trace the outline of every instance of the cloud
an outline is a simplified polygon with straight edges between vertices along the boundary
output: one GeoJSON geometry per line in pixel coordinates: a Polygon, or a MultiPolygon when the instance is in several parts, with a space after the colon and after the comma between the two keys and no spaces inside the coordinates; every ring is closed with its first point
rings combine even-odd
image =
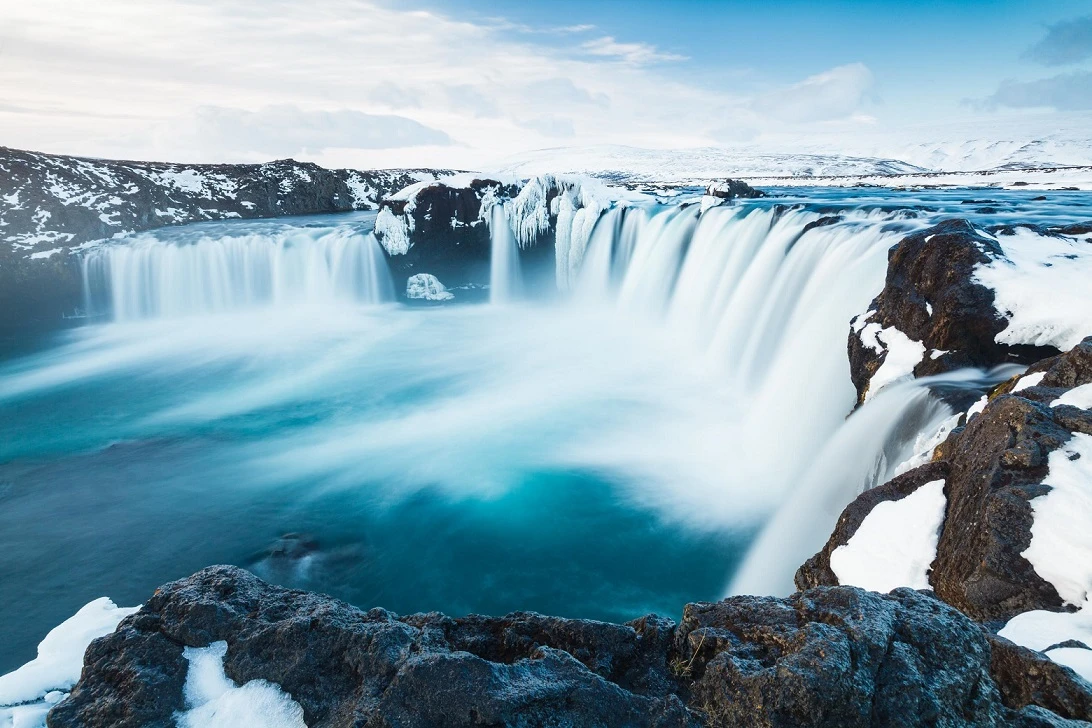
{"type": "Polygon", "coordinates": [[[869,97],[874,81],[873,74],[864,64],[855,63],[837,67],[813,76],[793,85],[763,94],[754,100],[752,105],[755,110],[778,120],[793,123],[802,123],[835,120],[853,116],[864,101],[869,97]]]}
{"type": "Polygon", "coordinates": [[[445,133],[403,116],[368,114],[353,110],[313,111],[304,110],[292,105],[275,105],[252,111],[230,107],[202,106],[191,116],[169,122],[159,137],[172,136],[207,154],[219,154],[236,158],[250,156],[262,158],[271,157],[297,156],[302,153],[316,153],[328,148],[379,149],[432,145],[451,145],[453,140],[445,133]]]}
{"type": "Polygon", "coordinates": [[[531,100],[550,105],[563,105],[567,104],[596,106],[605,108],[610,106],[610,97],[603,93],[595,93],[575,84],[570,78],[554,77],[528,84],[524,89],[527,96],[531,100]]]}
{"type": "Polygon", "coordinates": [[[1018,108],[1048,107],[1058,110],[1092,110],[1092,72],[1080,71],[1026,82],[1004,81],[993,95],[987,98],[983,104],[988,108],[996,108],[1000,106],[1018,108]]]}
{"type": "Polygon", "coordinates": [[[370,95],[372,99],[392,108],[421,108],[422,100],[418,92],[388,81],[380,84],[373,89],[370,95]]]}
{"type": "Polygon", "coordinates": [[[536,131],[545,136],[551,137],[566,138],[575,136],[574,124],[572,119],[550,115],[545,115],[517,121],[518,126],[531,130],[536,131]]]}
{"type": "Polygon", "coordinates": [[[495,118],[501,116],[500,109],[495,101],[481,92],[474,86],[467,84],[459,84],[446,87],[445,92],[449,108],[458,112],[468,113],[477,118],[495,118]]]}
{"type": "Polygon", "coordinates": [[[615,59],[627,64],[636,66],[662,62],[670,62],[688,60],[686,56],[659,51],[654,45],[643,43],[625,43],[617,42],[614,37],[606,36],[583,43],[581,48],[590,55],[615,59]]]}
{"type": "Polygon", "coordinates": [[[1092,15],[1056,23],[1048,27],[1046,36],[1027,50],[1023,56],[1029,59],[1048,66],[1055,66],[1076,63],[1092,57],[1092,15]]]}

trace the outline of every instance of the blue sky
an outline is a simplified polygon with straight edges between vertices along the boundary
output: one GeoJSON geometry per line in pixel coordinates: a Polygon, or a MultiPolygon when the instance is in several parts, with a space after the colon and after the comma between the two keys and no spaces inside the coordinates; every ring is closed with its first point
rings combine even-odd
{"type": "Polygon", "coordinates": [[[663,149],[747,144],[774,151],[815,150],[896,156],[904,145],[980,134],[1034,139],[1063,127],[1084,135],[1092,126],[1092,1],[805,2],[801,0],[753,0],[485,2],[466,0],[98,0],[94,3],[40,0],[5,4],[0,12],[0,144],[55,152],[193,161],[246,161],[292,156],[334,166],[482,166],[496,159],[546,147],[614,144],[663,149]]]}
{"type": "MultiPolygon", "coordinates": [[[[584,37],[612,36],[620,43],[645,43],[687,59],[662,64],[666,69],[709,85],[748,93],[796,81],[826,69],[853,63],[864,63],[876,77],[874,95],[879,112],[927,119],[948,118],[965,113],[966,102],[990,97],[1004,80],[1030,81],[1051,75],[1026,52],[1045,36],[1051,25],[1092,14],[1092,2],[1085,0],[1018,1],[1014,0],[842,0],[837,2],[808,0],[678,0],[671,2],[644,0],[557,0],[553,2],[448,0],[423,6],[483,22],[502,18],[532,28],[590,25],[584,37]]],[[[542,42],[563,46],[575,45],[571,36],[541,33],[542,42]]],[[[1083,42],[1092,54],[1091,34],[1083,42]]]]}

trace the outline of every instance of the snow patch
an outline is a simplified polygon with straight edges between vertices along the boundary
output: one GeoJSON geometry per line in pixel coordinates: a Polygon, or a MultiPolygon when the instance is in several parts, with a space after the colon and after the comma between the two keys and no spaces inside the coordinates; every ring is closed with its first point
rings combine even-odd
{"type": "Polygon", "coordinates": [[[997,633],[1017,644],[1042,652],[1055,662],[1069,667],[1086,680],[1092,681],[1092,650],[1070,647],[1047,649],[1052,646],[1073,640],[1092,647],[1092,602],[1086,601],[1078,612],[1054,612],[1043,610],[1028,611],[1014,617],[997,633]]]}
{"type": "Polygon", "coordinates": [[[1070,237],[1045,236],[1027,228],[1017,228],[1013,235],[1001,235],[996,238],[1006,257],[976,267],[974,279],[995,291],[995,309],[1008,320],[1008,326],[995,337],[998,343],[1013,345],[1024,344],[1054,347],[1064,352],[1079,343],[1092,329],[1092,287],[1087,284],[1092,278],[1092,244],[1070,237]]]}
{"type": "Polygon", "coordinates": [[[1016,393],[1038,385],[1042,381],[1045,376],[1046,372],[1038,372],[1026,376],[1019,379],[1013,388],[1011,393],[1016,393]]]}
{"type": "MultiPolygon", "coordinates": [[[[866,401],[890,383],[912,376],[914,367],[922,360],[927,350],[923,343],[911,339],[895,327],[887,327],[875,334],[875,339],[882,344],[887,353],[881,365],[871,379],[865,397],[866,401]]],[[[875,324],[869,324],[861,333],[862,341],[870,345],[864,338],[871,326],[879,326],[875,324]]]]}
{"type": "Polygon", "coordinates": [[[1052,584],[1065,602],[1076,606],[1084,603],[1092,590],[1092,512],[1092,435],[1075,433],[1072,439],[1048,456],[1049,473],[1042,482],[1052,488],[1049,492],[1030,501],[1033,514],[1030,545],[1022,554],[1042,578],[1052,584]]]}
{"type": "Polygon", "coordinates": [[[88,603],[75,614],[50,631],[39,645],[37,657],[14,671],[0,677],[0,725],[44,726],[46,713],[52,705],[60,701],[78,680],[83,666],[84,653],[92,640],[113,632],[121,620],[137,611],[139,607],[119,608],[110,599],[103,597],[88,603]]]}
{"type": "Polygon", "coordinates": [[[454,294],[448,291],[444,285],[433,275],[427,274],[416,274],[410,277],[407,282],[406,296],[410,299],[419,299],[433,301],[440,301],[454,299],[454,294]]]}
{"type": "Polygon", "coordinates": [[[902,500],[881,502],[867,515],[856,532],[846,544],[831,552],[830,565],[840,583],[885,593],[902,586],[929,590],[928,571],[935,558],[940,529],[944,521],[946,501],[943,491],[944,480],[927,482],[902,500]]]}
{"type": "Polygon", "coordinates": [[[203,648],[185,647],[184,656],[190,662],[184,687],[184,694],[187,710],[176,715],[178,728],[236,728],[243,725],[249,728],[306,728],[302,707],[276,684],[263,680],[252,680],[240,687],[225,675],[223,661],[228,649],[227,642],[220,641],[203,648]]]}
{"type": "Polygon", "coordinates": [[[49,250],[36,252],[31,254],[30,258],[34,260],[43,259],[51,257],[56,253],[61,252],[62,248],[54,248],[49,250]]]}
{"type": "Polygon", "coordinates": [[[1084,409],[1092,409],[1092,383],[1073,388],[1051,403],[1052,408],[1064,405],[1068,405],[1084,409]]]}

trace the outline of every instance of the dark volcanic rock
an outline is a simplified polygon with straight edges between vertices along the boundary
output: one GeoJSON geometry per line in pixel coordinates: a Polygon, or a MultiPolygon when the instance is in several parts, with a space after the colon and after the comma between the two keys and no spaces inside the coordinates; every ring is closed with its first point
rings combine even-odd
{"type": "Polygon", "coordinates": [[[1000,662],[999,675],[1029,662],[1024,653],[993,656],[986,633],[959,612],[929,596],[905,589],[884,596],[849,587],[817,588],[786,599],[743,597],[686,606],[682,625],[654,616],[621,625],[517,613],[502,617],[452,618],[433,613],[399,617],[378,608],[365,612],[325,596],[274,587],[237,568],[219,566],[160,588],[142,610],[89,648],[79,685],[49,715],[49,726],[168,726],[182,705],[186,664],[181,648],[226,640],[225,673],[238,684],[261,678],[278,684],[302,706],[308,726],[731,726],[1002,726],[1061,720],[1043,707],[1079,716],[1087,700],[1080,682],[1066,682],[1064,673],[1012,678],[1012,684],[1000,690],[990,674],[992,659],[1000,662]]]}
{"type": "Polygon", "coordinates": [[[957,219],[942,222],[933,227],[908,236],[890,250],[885,286],[866,314],[855,320],[848,344],[852,380],[858,392],[858,402],[863,401],[871,379],[886,357],[886,349],[878,351],[863,340],[862,331],[874,335],[876,329],[896,328],[911,339],[925,344],[926,354],[914,369],[915,376],[925,376],[964,367],[988,367],[1007,362],[1027,364],[1058,352],[1050,347],[1013,346],[996,343],[995,339],[1008,323],[995,309],[993,290],[974,282],[974,268],[1004,254],[995,240],[980,234],[965,220],[957,219]],[[947,352],[935,358],[930,355],[931,350],[947,352]]]}
{"type": "Polygon", "coordinates": [[[765,192],[754,188],[742,180],[727,179],[722,182],[715,183],[709,186],[707,190],[707,194],[714,197],[725,199],[753,199],[765,197],[767,196],[765,192]]]}
{"type": "Polygon", "coordinates": [[[483,200],[488,196],[508,198],[518,195],[519,187],[488,179],[474,179],[465,186],[456,186],[440,183],[421,186],[407,199],[388,199],[383,201],[375,234],[390,255],[389,260],[397,292],[404,293],[407,279],[417,273],[433,274],[448,288],[471,284],[480,285],[489,283],[491,249],[489,225],[482,214],[483,200]],[[409,245],[403,252],[392,238],[405,235],[409,245]]]}
{"type": "Polygon", "coordinates": [[[1004,638],[990,633],[987,637],[991,646],[991,673],[1001,692],[1004,703],[1011,708],[1021,709],[1031,705],[1041,706],[1064,718],[1092,722],[1092,687],[1073,672],[1070,668],[1057,664],[1044,655],[1013,643],[1004,638]]]}
{"type": "Polygon", "coordinates": [[[1092,412],[1068,406],[1052,407],[1048,404],[1072,387],[1092,382],[1092,336],[1070,351],[1037,363],[1027,373],[1044,373],[1038,385],[1011,394],[1015,379],[1000,386],[982,412],[972,417],[965,427],[956,429],[935,451],[935,460],[859,497],[845,509],[828,544],[799,570],[796,583],[801,587],[838,583],[828,564],[830,553],[849,539],[878,501],[898,500],[927,482],[944,476],[948,506],[929,580],[940,598],[979,620],[1006,620],[1022,612],[1035,609],[1060,610],[1064,604],[1053,586],[1041,578],[1021,554],[1030,545],[1033,516],[1030,500],[1051,490],[1044,483],[1049,453],[1065,444],[1075,432],[1092,434],[1092,412]]]}
{"type": "Polygon", "coordinates": [[[41,322],[55,322],[82,306],[78,265],[68,253],[72,246],[126,232],[141,231],[169,225],[230,218],[256,218],[375,209],[381,197],[422,179],[452,174],[430,170],[328,170],[311,163],[283,160],[262,164],[193,165],[89,159],[22,151],[0,147],[0,292],[0,331],[41,322]]]}
{"type": "MultiPolygon", "coordinates": [[[[396,289],[404,294],[408,277],[420,273],[434,274],[447,288],[486,286],[490,280],[491,234],[489,219],[493,205],[507,203],[510,209],[509,225],[524,227],[518,255],[526,292],[543,294],[555,291],[560,282],[556,274],[555,245],[560,208],[566,207],[571,212],[586,206],[580,179],[543,175],[521,184],[503,183],[493,179],[477,178],[459,182],[443,181],[415,186],[383,200],[375,230],[376,237],[387,251],[396,289]]],[[[603,209],[589,204],[597,216],[603,209]]]]}

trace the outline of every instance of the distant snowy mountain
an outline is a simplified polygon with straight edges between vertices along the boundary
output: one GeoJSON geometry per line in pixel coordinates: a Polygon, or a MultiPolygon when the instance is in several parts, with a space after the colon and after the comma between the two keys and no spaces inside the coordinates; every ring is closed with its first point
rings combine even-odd
{"type": "Polygon", "coordinates": [[[728,177],[822,177],[853,175],[888,175],[918,173],[930,170],[898,160],[830,154],[783,154],[744,148],[727,148],[711,147],[676,150],[656,150],[617,145],[601,145],[586,147],[554,148],[538,150],[507,159],[498,164],[498,172],[519,177],[526,177],[546,173],[581,174],[624,183],[704,184],[710,180],[728,177]]]}
{"type": "Polygon", "coordinates": [[[419,169],[393,170],[328,170],[311,163],[282,160],[261,164],[183,164],[104,160],[38,153],[0,147],[0,242],[0,254],[13,250],[22,254],[47,255],[84,242],[168,225],[229,218],[259,218],[377,208],[382,197],[416,182],[450,176],[450,171],[419,169]]]}
{"type": "Polygon", "coordinates": [[[523,177],[549,172],[583,174],[624,183],[699,184],[731,176],[746,179],[792,178],[798,183],[824,178],[865,177],[943,173],[991,172],[1092,166],[1092,114],[1058,114],[1056,130],[1044,136],[1040,123],[1031,124],[1026,118],[954,123],[898,129],[863,128],[852,133],[818,130],[805,136],[767,136],[746,144],[685,149],[652,149],[615,145],[551,148],[523,153],[493,164],[497,171],[523,177]]]}

